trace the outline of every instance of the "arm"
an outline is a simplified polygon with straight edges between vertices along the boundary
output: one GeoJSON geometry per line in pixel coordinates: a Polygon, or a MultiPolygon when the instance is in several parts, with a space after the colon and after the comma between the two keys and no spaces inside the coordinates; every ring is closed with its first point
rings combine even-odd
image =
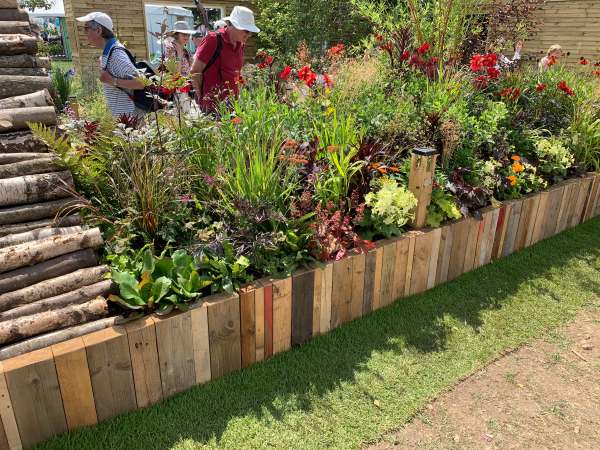
{"type": "Polygon", "coordinates": [[[202,81],[203,75],[203,71],[206,66],[206,64],[196,57],[194,60],[192,65],[190,69],[190,74],[193,86],[197,97],[200,95],[201,91],[202,81]]]}
{"type": "Polygon", "coordinates": [[[217,38],[215,33],[209,33],[201,42],[196,51],[190,70],[190,74],[192,82],[196,95],[197,101],[201,95],[203,75],[203,72],[216,50],[217,44],[217,38]]]}
{"type": "Polygon", "coordinates": [[[100,81],[107,84],[117,87],[125,89],[144,89],[144,84],[140,81],[136,79],[122,79],[114,77],[108,72],[106,70],[102,70],[100,76],[100,81]]]}
{"type": "Polygon", "coordinates": [[[144,83],[136,79],[137,74],[136,69],[132,62],[123,50],[115,49],[110,60],[110,70],[107,71],[108,67],[101,71],[100,80],[104,83],[109,84],[122,89],[144,89],[144,83]]]}

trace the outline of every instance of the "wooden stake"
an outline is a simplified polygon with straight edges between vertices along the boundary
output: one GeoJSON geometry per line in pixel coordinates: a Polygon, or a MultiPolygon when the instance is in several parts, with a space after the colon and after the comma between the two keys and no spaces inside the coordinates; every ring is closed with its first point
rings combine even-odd
{"type": "Polygon", "coordinates": [[[418,202],[415,213],[415,217],[412,223],[414,227],[421,228],[425,226],[427,215],[427,208],[431,201],[432,187],[437,156],[437,150],[430,148],[415,148],[412,153],[411,168],[409,178],[409,189],[415,196],[418,202]]]}

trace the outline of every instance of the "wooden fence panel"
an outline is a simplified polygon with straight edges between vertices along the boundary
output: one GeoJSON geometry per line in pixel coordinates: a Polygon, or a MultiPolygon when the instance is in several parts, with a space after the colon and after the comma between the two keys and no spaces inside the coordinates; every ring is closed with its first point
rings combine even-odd
{"type": "Polygon", "coordinates": [[[571,219],[570,227],[574,227],[578,225],[583,222],[584,218],[585,210],[586,206],[586,202],[590,194],[593,179],[587,175],[586,177],[579,179],[580,188],[579,193],[576,204],[574,213],[571,219]]]}
{"type": "Polygon", "coordinates": [[[442,243],[441,239],[442,233],[442,228],[437,228],[430,231],[432,235],[432,246],[429,264],[428,276],[427,285],[427,289],[433,288],[436,284],[438,261],[441,247],[442,243]]]}
{"type": "Polygon", "coordinates": [[[51,347],[54,359],[68,429],[72,430],[79,427],[97,424],[97,417],[85,346],[82,338],[77,338],[56,344],[51,347]]]}
{"type": "Polygon", "coordinates": [[[472,219],[468,218],[465,218],[452,225],[453,229],[453,237],[451,253],[448,270],[447,281],[451,281],[459,276],[463,273],[465,257],[467,250],[469,234],[472,227],[472,219]]]}
{"type": "Polygon", "coordinates": [[[500,213],[500,208],[495,208],[487,212],[487,220],[484,226],[483,235],[479,243],[478,259],[479,257],[478,266],[479,267],[486,265],[491,262],[497,226],[500,213]]]}
{"type": "Polygon", "coordinates": [[[249,286],[240,290],[240,316],[241,338],[241,362],[242,368],[247,367],[255,363],[256,359],[256,329],[255,324],[256,320],[255,309],[255,291],[253,286],[249,286]]]}
{"type": "Polygon", "coordinates": [[[127,324],[126,323],[125,328],[127,333],[137,402],[139,408],[147,407],[163,399],[162,385],[155,327],[154,321],[150,316],[127,324]]]}
{"type": "Polygon", "coordinates": [[[406,284],[406,277],[408,262],[408,258],[410,243],[410,237],[405,235],[396,240],[396,249],[395,266],[393,284],[393,294],[394,302],[405,296],[406,284]]]}
{"type": "Polygon", "coordinates": [[[467,240],[467,246],[466,246],[464,263],[462,273],[470,272],[474,269],[476,257],[477,245],[482,226],[483,226],[483,219],[475,219],[471,218],[469,225],[469,234],[467,240]]]}
{"type": "Polygon", "coordinates": [[[564,190],[558,216],[555,234],[558,234],[566,230],[569,226],[570,219],[573,213],[574,204],[578,195],[578,191],[579,185],[572,180],[568,180],[565,184],[564,190]]]}
{"type": "Polygon", "coordinates": [[[98,420],[100,421],[137,408],[137,406],[128,339],[123,327],[113,327],[83,336],[91,378],[98,420]]]}
{"type": "Polygon", "coordinates": [[[161,374],[162,389],[165,397],[169,397],[185,390],[196,384],[193,338],[191,314],[189,311],[164,317],[154,317],[158,352],[161,374]]]}
{"type": "Polygon", "coordinates": [[[427,285],[429,273],[430,261],[430,256],[432,251],[433,239],[433,234],[430,232],[420,232],[415,238],[413,261],[411,272],[410,285],[410,295],[417,294],[423,292],[427,289],[427,285]]]}
{"type": "Polygon", "coordinates": [[[591,184],[590,191],[588,196],[586,202],[583,215],[583,220],[586,221],[590,219],[594,216],[595,209],[600,190],[600,176],[590,172],[591,184]]]}
{"type": "Polygon", "coordinates": [[[211,370],[209,334],[208,317],[208,309],[206,303],[190,308],[193,345],[194,364],[196,380],[196,384],[202,384],[210,381],[212,377],[211,370]]]}
{"type": "Polygon", "coordinates": [[[437,263],[435,285],[439,285],[446,282],[448,278],[448,272],[452,250],[453,238],[453,224],[448,224],[441,227],[440,246],[437,263]]]}
{"type": "Polygon", "coordinates": [[[535,221],[535,216],[537,213],[539,202],[539,196],[533,195],[523,199],[522,208],[513,251],[517,251],[525,248],[530,245],[535,221]]]}
{"type": "Polygon", "coordinates": [[[321,319],[321,308],[322,288],[324,272],[324,269],[320,267],[316,267],[314,268],[313,307],[313,325],[312,323],[313,336],[317,336],[321,334],[321,329],[320,325],[321,319]]]}
{"type": "Polygon", "coordinates": [[[533,225],[533,231],[531,240],[531,244],[535,244],[543,239],[545,223],[548,215],[548,205],[550,196],[549,192],[543,192],[539,194],[539,199],[538,208],[534,224],[533,225]]]}
{"type": "Polygon", "coordinates": [[[498,214],[498,218],[496,228],[494,232],[493,245],[491,257],[493,260],[497,259],[501,257],[505,238],[507,229],[508,222],[511,212],[511,208],[510,204],[503,204],[499,209],[498,214]]]}
{"type": "Polygon", "coordinates": [[[352,256],[352,297],[350,309],[350,315],[352,321],[362,316],[363,308],[365,274],[366,256],[363,252],[362,253],[352,256]]]}
{"type": "Polygon", "coordinates": [[[346,257],[333,263],[333,274],[331,300],[331,329],[334,329],[351,320],[352,286],[352,272],[353,270],[351,257],[346,257]]]}
{"type": "Polygon", "coordinates": [[[264,313],[265,309],[264,296],[264,288],[261,283],[257,283],[255,291],[255,317],[256,339],[255,360],[258,362],[265,360],[265,317],[264,313]]]}
{"type": "Polygon", "coordinates": [[[298,270],[293,276],[292,281],[292,336],[291,341],[292,345],[300,345],[312,338],[313,334],[312,326],[313,324],[313,311],[315,270],[298,270]]]}
{"type": "Polygon", "coordinates": [[[333,272],[333,263],[328,263],[323,270],[322,280],[322,284],[320,316],[320,333],[323,334],[327,333],[331,328],[331,316],[332,294],[333,272]]]}
{"type": "Polygon", "coordinates": [[[206,304],[207,310],[209,333],[209,341],[212,379],[219,378],[229,373],[241,369],[240,320],[240,306],[239,297],[234,294],[222,294],[210,297],[206,304]]]}
{"type": "Polygon", "coordinates": [[[291,347],[291,331],[292,309],[292,279],[290,277],[285,279],[273,281],[273,355],[287,350],[291,347]]]}
{"type": "Polygon", "coordinates": [[[414,257],[416,245],[416,238],[423,232],[419,231],[409,231],[406,235],[409,239],[407,260],[407,264],[405,280],[405,285],[404,296],[408,296],[410,295],[412,275],[414,262],[414,257]]]}
{"type": "Polygon", "coordinates": [[[375,262],[375,268],[373,289],[372,302],[372,310],[374,311],[381,308],[381,296],[382,292],[381,287],[382,278],[383,260],[383,246],[378,246],[375,250],[376,257],[375,262]]]}
{"type": "Polygon", "coordinates": [[[273,355],[273,284],[269,282],[264,284],[263,285],[264,307],[264,330],[265,336],[264,340],[265,360],[273,355]]]}
{"type": "Polygon", "coordinates": [[[543,239],[549,238],[555,235],[563,196],[564,195],[565,185],[561,185],[553,188],[548,192],[548,197],[546,211],[546,215],[543,228],[543,239]]]}
{"type": "Polygon", "coordinates": [[[389,305],[394,301],[394,285],[393,287],[396,254],[396,245],[395,241],[387,240],[380,245],[383,247],[382,261],[381,292],[380,302],[382,307],[389,305]]]}
{"type": "Polygon", "coordinates": [[[509,255],[513,253],[514,251],[518,228],[519,228],[520,218],[523,204],[522,200],[515,200],[510,202],[510,214],[507,219],[506,231],[502,249],[502,256],[504,257],[509,255]]]}
{"type": "Polygon", "coordinates": [[[4,373],[23,447],[28,448],[53,436],[67,431],[67,424],[54,361],[52,352],[49,347],[4,361],[4,373]]]}
{"type": "Polygon", "coordinates": [[[22,449],[22,444],[15,416],[13,407],[4,372],[3,362],[0,360],[0,418],[3,431],[8,448],[12,449],[22,449]]]}
{"type": "Polygon", "coordinates": [[[365,257],[365,273],[364,277],[363,300],[363,316],[374,310],[373,309],[373,298],[375,286],[375,276],[377,265],[377,249],[368,251],[365,257]]]}

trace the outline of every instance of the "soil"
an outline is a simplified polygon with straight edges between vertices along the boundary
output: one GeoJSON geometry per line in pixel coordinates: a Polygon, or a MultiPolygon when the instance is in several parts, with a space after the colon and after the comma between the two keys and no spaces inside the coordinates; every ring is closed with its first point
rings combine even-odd
{"type": "Polygon", "coordinates": [[[388,435],[379,443],[365,447],[369,450],[413,449],[600,449],[600,308],[586,308],[569,324],[499,359],[453,388],[428,405],[405,427],[388,435]]]}

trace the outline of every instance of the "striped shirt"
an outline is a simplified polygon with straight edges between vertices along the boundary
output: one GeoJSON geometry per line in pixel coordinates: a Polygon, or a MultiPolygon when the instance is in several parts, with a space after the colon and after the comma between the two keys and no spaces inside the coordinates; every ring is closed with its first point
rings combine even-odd
{"type": "MultiPolygon", "coordinates": [[[[121,79],[133,79],[136,75],[136,69],[131,61],[125,51],[117,49],[125,47],[117,41],[114,45],[115,49],[110,52],[110,60],[107,62],[108,52],[103,52],[100,64],[101,69],[109,72],[113,77],[121,79]]],[[[129,89],[127,92],[110,84],[103,83],[103,87],[108,106],[114,117],[118,117],[123,114],[132,115],[139,115],[139,110],[137,110],[134,103],[129,96],[129,89]]]]}

